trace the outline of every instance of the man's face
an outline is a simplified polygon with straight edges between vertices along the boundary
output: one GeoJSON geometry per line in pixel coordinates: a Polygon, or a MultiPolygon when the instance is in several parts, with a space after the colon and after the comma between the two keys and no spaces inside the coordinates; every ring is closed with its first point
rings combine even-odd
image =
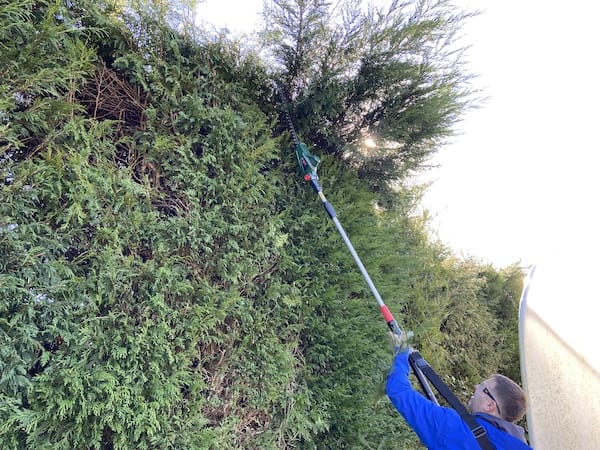
{"type": "Polygon", "coordinates": [[[495,382],[492,378],[491,380],[486,380],[475,386],[475,390],[468,403],[468,407],[472,413],[481,412],[485,413],[496,412],[498,406],[496,402],[494,392],[495,382]]]}

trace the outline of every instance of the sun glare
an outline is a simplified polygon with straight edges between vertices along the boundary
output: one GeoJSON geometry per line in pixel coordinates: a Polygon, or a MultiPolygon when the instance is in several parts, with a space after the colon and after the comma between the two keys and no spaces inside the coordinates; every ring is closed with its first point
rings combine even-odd
{"type": "Polygon", "coordinates": [[[364,141],[365,146],[369,148],[375,148],[377,145],[375,141],[371,138],[366,138],[364,141]]]}

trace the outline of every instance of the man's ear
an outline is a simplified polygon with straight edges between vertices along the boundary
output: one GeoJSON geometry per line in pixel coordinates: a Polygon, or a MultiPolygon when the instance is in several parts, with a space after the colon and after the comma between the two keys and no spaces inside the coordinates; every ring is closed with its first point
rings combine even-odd
{"type": "Polygon", "coordinates": [[[490,399],[486,399],[482,406],[483,406],[484,412],[488,414],[490,414],[495,411],[497,412],[497,407],[496,403],[492,400],[490,399]]]}

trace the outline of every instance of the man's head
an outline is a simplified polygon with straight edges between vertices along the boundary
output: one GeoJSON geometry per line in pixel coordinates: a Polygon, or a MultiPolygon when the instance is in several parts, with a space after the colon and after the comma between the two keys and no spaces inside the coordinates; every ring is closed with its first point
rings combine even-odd
{"type": "Polygon", "coordinates": [[[525,413],[527,403],[524,391],[512,380],[502,375],[496,374],[480,384],[476,385],[473,395],[469,401],[468,406],[473,414],[479,412],[494,415],[511,422],[516,422],[522,418],[525,413]]]}

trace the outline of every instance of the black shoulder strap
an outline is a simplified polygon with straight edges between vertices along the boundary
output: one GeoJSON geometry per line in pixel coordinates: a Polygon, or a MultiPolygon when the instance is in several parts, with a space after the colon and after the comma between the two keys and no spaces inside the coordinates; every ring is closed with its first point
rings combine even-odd
{"type": "Polygon", "coordinates": [[[422,387],[430,399],[433,394],[421,375],[424,375],[433,385],[440,394],[448,403],[460,416],[463,421],[467,424],[477,441],[482,450],[495,450],[495,446],[490,441],[486,431],[467,410],[464,406],[440,378],[418,351],[412,351],[409,355],[409,361],[422,387]]]}

